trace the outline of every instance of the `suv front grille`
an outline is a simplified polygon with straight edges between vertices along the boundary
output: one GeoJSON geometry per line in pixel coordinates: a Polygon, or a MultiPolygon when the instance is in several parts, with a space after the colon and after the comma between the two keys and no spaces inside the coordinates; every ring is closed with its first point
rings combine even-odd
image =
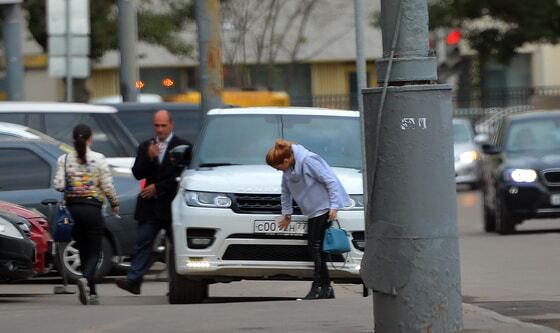
{"type": "Polygon", "coordinates": [[[544,170],[543,173],[544,178],[548,186],[549,185],[560,185],[560,169],[551,169],[547,170],[544,170]]]}
{"type": "MultiPolygon", "coordinates": [[[[308,251],[308,247],[304,245],[260,245],[229,245],[223,256],[222,260],[243,260],[266,261],[312,261],[308,251]]],[[[343,255],[328,255],[328,261],[335,262],[343,262],[344,260],[343,255]]]]}
{"type": "MultiPolygon", "coordinates": [[[[237,213],[248,214],[281,214],[281,206],[280,195],[276,194],[231,194],[232,204],[232,210],[237,213]]],[[[299,207],[293,202],[293,214],[297,215],[301,214],[299,207]]]]}

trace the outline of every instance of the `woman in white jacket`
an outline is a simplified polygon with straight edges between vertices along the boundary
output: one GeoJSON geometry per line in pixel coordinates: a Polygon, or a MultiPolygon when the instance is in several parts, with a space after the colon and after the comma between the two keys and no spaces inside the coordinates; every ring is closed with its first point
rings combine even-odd
{"type": "Polygon", "coordinates": [[[67,207],[75,221],[72,235],[79,251],[83,278],[78,279],[77,284],[79,292],[79,298],[82,304],[98,304],[98,298],[94,279],[100,252],[103,233],[105,228],[101,210],[105,197],[109,202],[114,214],[118,213],[119,203],[114,187],[110,169],[103,155],[89,149],[92,143],[92,132],[90,127],[83,124],[74,126],[73,133],[75,151],[58,157],[57,169],[54,181],[54,186],[58,191],[63,192],[67,207]]]}
{"type": "Polygon", "coordinates": [[[275,143],[274,147],[269,150],[266,157],[267,164],[283,172],[281,187],[281,199],[283,219],[279,223],[279,229],[286,229],[290,223],[293,211],[292,200],[296,202],[304,215],[308,217],[308,245],[311,256],[314,262],[314,269],[313,282],[310,290],[305,299],[334,298],[334,291],[332,287],[326,263],[328,256],[321,250],[325,231],[329,225],[329,221],[337,219],[337,211],[349,203],[350,199],[344,188],[326,161],[316,154],[299,145],[289,141],[278,139],[275,143]]]}

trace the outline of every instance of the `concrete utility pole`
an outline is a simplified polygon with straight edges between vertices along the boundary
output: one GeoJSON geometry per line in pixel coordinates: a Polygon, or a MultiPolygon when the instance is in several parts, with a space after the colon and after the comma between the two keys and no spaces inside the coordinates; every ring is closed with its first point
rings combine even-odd
{"type": "Polygon", "coordinates": [[[123,102],[136,102],[138,93],[136,86],[136,82],[139,76],[136,64],[136,46],[138,37],[137,28],[137,12],[134,0],[117,0],[118,12],[118,44],[120,52],[120,66],[119,71],[120,87],[120,91],[123,98],[123,102]]]}
{"type": "Polygon", "coordinates": [[[4,1],[0,2],[0,8],[2,11],[3,27],[4,49],[6,62],[7,96],[8,100],[15,101],[20,101],[24,100],[24,81],[23,83],[24,72],[21,48],[21,6],[20,1],[4,1]],[[10,2],[12,4],[3,4],[10,2]]]}
{"type": "MultiPolygon", "coordinates": [[[[356,45],[356,72],[358,92],[367,87],[367,74],[365,54],[364,49],[365,45],[364,40],[364,4],[363,0],[354,0],[355,23],[356,45]]],[[[364,109],[363,106],[363,100],[359,93],[357,95],[359,111],[362,116],[364,109]]]]}
{"type": "Polygon", "coordinates": [[[437,80],[437,60],[430,55],[428,36],[428,21],[427,0],[381,0],[383,47],[383,59],[377,65],[381,88],[364,89],[363,93],[365,112],[364,117],[367,170],[366,249],[362,263],[362,277],[366,286],[374,291],[374,308],[375,332],[385,333],[430,332],[456,332],[462,329],[462,305],[460,285],[458,237],[456,217],[456,196],[454,178],[451,87],[447,85],[431,84],[437,80]]]}
{"type": "Polygon", "coordinates": [[[221,29],[219,4],[219,0],[196,0],[196,18],[198,29],[199,84],[201,95],[202,120],[205,116],[207,111],[213,108],[217,108],[222,106],[223,79],[222,56],[221,52],[220,29],[221,29]]]}

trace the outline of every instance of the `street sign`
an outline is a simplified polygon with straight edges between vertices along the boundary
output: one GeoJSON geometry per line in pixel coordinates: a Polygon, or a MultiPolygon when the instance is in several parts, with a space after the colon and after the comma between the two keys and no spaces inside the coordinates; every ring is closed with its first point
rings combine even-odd
{"type": "Polygon", "coordinates": [[[72,78],[87,78],[90,74],[90,62],[88,57],[90,52],[90,36],[89,0],[47,0],[47,16],[48,48],[49,58],[48,71],[50,76],[59,77],[66,77],[70,82],[72,78]]]}
{"type": "Polygon", "coordinates": [[[47,31],[49,35],[65,35],[67,32],[67,25],[66,18],[70,17],[70,33],[77,35],[90,35],[89,4],[89,0],[47,0],[47,31]],[[67,1],[70,1],[70,15],[67,16],[67,1]]]}
{"type": "MultiPolygon", "coordinates": [[[[90,66],[88,57],[79,57],[71,57],[70,62],[71,76],[74,78],[85,78],[89,77],[90,73],[90,66]]],[[[67,77],[67,57],[63,56],[52,56],[49,58],[48,71],[50,76],[57,77],[67,77]]]]}
{"type": "Polygon", "coordinates": [[[64,56],[68,55],[75,56],[88,56],[90,49],[90,40],[89,36],[72,36],[70,40],[70,47],[69,54],[66,47],[67,43],[67,37],[65,36],[56,35],[48,37],[48,48],[50,56],[64,56]]]}

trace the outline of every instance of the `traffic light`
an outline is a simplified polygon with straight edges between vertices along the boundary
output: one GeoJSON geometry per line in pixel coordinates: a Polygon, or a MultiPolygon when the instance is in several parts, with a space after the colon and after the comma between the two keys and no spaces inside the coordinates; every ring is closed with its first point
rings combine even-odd
{"type": "Polygon", "coordinates": [[[461,31],[458,29],[452,29],[445,34],[445,39],[439,42],[442,47],[439,48],[440,53],[438,56],[438,76],[440,81],[446,81],[454,74],[458,71],[462,60],[462,57],[460,49],[460,44],[462,37],[461,31]]]}

